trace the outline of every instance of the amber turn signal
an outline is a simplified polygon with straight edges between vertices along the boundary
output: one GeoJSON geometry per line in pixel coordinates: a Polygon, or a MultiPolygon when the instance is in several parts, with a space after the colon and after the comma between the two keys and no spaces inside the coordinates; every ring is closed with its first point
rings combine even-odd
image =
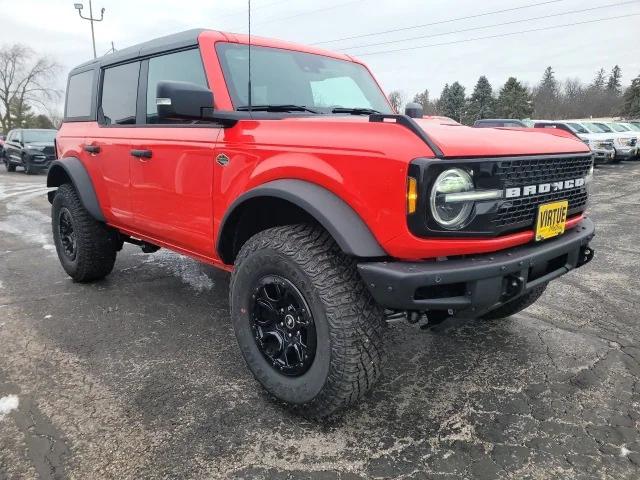
{"type": "Polygon", "coordinates": [[[417,180],[412,177],[408,177],[407,190],[407,213],[410,214],[414,213],[416,210],[418,197],[417,184],[417,180]]]}

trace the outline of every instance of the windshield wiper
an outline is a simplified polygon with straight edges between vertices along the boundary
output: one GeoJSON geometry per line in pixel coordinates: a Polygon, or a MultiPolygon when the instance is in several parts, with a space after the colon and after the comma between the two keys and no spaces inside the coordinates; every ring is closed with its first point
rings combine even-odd
{"type": "Polygon", "coordinates": [[[277,104],[275,105],[252,105],[250,108],[248,105],[237,107],[237,111],[255,111],[278,112],[292,112],[297,111],[304,112],[308,112],[316,114],[321,113],[317,111],[302,105],[284,104],[277,104]]]}
{"type": "Polygon", "coordinates": [[[377,114],[382,113],[374,109],[364,108],[355,108],[337,107],[332,109],[332,113],[348,113],[354,115],[363,115],[377,114]]]}

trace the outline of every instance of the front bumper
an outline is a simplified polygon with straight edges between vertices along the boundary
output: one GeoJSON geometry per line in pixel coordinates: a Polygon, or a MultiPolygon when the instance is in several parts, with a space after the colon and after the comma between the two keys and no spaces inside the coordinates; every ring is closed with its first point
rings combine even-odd
{"type": "Polygon", "coordinates": [[[635,158],[637,154],[637,145],[632,147],[616,147],[616,152],[615,159],[627,160],[635,158]]]}
{"type": "Polygon", "coordinates": [[[615,155],[615,150],[611,149],[592,149],[594,157],[594,163],[598,164],[609,163],[614,159],[615,155]]]}
{"type": "Polygon", "coordinates": [[[588,244],[594,235],[595,227],[591,219],[586,219],[560,237],[540,243],[534,243],[494,253],[442,261],[406,262],[371,262],[358,264],[358,270],[374,299],[384,307],[397,310],[448,311],[450,315],[462,317],[476,317],[516,298],[534,287],[547,282],[585,264],[591,260],[593,253],[588,244]]]}

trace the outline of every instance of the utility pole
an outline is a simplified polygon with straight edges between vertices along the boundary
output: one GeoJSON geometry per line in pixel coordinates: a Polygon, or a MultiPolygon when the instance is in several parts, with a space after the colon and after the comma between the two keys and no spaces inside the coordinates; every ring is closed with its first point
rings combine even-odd
{"type": "Polygon", "coordinates": [[[75,3],[74,6],[77,11],[78,11],[80,18],[90,21],[94,59],[97,58],[95,40],[94,27],[93,23],[102,21],[104,16],[105,8],[102,8],[101,11],[100,18],[94,18],[92,10],[92,0],[89,0],[89,18],[82,15],[83,3],[75,3]]]}

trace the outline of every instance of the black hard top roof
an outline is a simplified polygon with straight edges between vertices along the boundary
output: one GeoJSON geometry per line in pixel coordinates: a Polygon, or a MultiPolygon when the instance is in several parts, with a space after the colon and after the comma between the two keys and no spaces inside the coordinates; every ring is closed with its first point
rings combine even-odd
{"type": "Polygon", "coordinates": [[[197,45],[199,35],[207,29],[193,29],[169,35],[131,46],[113,53],[84,63],[74,68],[71,73],[78,71],[120,63],[136,58],[154,54],[159,52],[189,47],[197,45]]]}

